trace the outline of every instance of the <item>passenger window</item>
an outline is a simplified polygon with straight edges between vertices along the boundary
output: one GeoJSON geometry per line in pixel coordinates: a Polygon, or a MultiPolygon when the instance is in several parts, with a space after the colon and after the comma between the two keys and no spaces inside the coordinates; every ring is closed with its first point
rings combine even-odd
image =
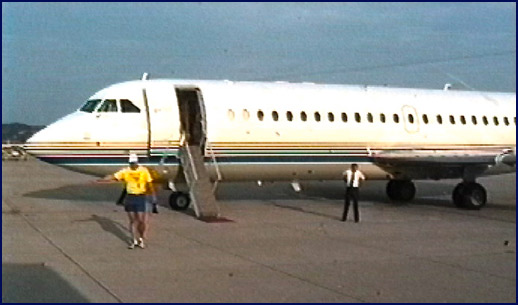
{"type": "Polygon", "coordinates": [[[321,116],[320,116],[319,112],[315,112],[314,115],[315,121],[319,122],[321,120],[321,116]]]}
{"type": "Polygon", "coordinates": [[[441,124],[443,123],[442,118],[442,116],[441,115],[437,115],[437,121],[440,125],[441,124]]]}
{"type": "Polygon", "coordinates": [[[286,114],[287,120],[291,122],[293,119],[293,115],[291,111],[288,111],[286,114]]]}
{"type": "Polygon", "coordinates": [[[460,118],[461,123],[464,125],[466,124],[466,120],[464,115],[461,115],[460,118]]]}
{"type": "Polygon", "coordinates": [[[272,117],[274,121],[278,121],[279,117],[278,113],[276,111],[272,111],[272,117]]]}
{"type": "Polygon", "coordinates": [[[380,114],[380,120],[383,124],[384,123],[386,122],[386,118],[384,114],[382,114],[384,113],[380,114]]]}
{"type": "Polygon", "coordinates": [[[331,122],[335,121],[334,120],[334,114],[330,112],[328,114],[328,120],[331,122]]]}
{"type": "Polygon", "coordinates": [[[355,113],[355,121],[359,123],[361,122],[361,115],[359,113],[355,113]]]}
{"type": "Polygon", "coordinates": [[[307,115],[303,110],[300,114],[301,120],[305,122],[306,120],[307,122],[307,115]]]}
{"type": "Polygon", "coordinates": [[[249,110],[244,109],[243,112],[243,119],[246,121],[248,121],[250,117],[250,115],[248,111],[249,110]]]}
{"type": "Polygon", "coordinates": [[[425,114],[421,117],[423,118],[423,122],[426,124],[428,124],[429,121],[427,115],[425,114]]]}
{"type": "Polygon", "coordinates": [[[95,99],[97,100],[88,100],[80,109],[80,111],[85,112],[92,113],[99,104],[102,101],[99,99],[95,99]]]}
{"type": "Polygon", "coordinates": [[[497,117],[495,116],[493,119],[495,125],[498,126],[499,125],[499,121],[497,117]]]}
{"type": "Polygon", "coordinates": [[[373,115],[370,113],[368,113],[367,116],[368,122],[373,123],[373,115]]]}
{"type": "Polygon", "coordinates": [[[264,117],[264,115],[263,111],[259,110],[257,113],[257,118],[258,116],[259,121],[263,121],[264,117]]]}
{"type": "Polygon", "coordinates": [[[455,119],[453,115],[450,115],[449,118],[451,124],[455,124],[455,119]]]}
{"type": "Polygon", "coordinates": [[[229,119],[229,120],[233,121],[235,117],[234,111],[230,109],[227,111],[227,115],[229,119]]]}
{"type": "Polygon", "coordinates": [[[507,127],[509,125],[509,121],[507,117],[504,117],[503,121],[504,119],[504,123],[507,127]]]}
{"type": "Polygon", "coordinates": [[[410,114],[409,113],[408,118],[409,123],[413,124],[414,122],[414,118],[412,114],[410,114]]]}
{"type": "Polygon", "coordinates": [[[399,118],[398,114],[393,114],[393,120],[395,123],[399,123],[399,118]]]}
{"type": "Polygon", "coordinates": [[[99,107],[98,112],[117,112],[117,109],[116,100],[105,100],[101,106],[99,107]]]}
{"type": "Polygon", "coordinates": [[[472,115],[471,120],[472,118],[472,123],[475,125],[477,125],[477,120],[476,116],[472,115]]]}
{"type": "Polygon", "coordinates": [[[490,124],[489,123],[488,120],[486,116],[482,116],[484,117],[481,119],[483,119],[483,123],[486,125],[490,124]]]}
{"type": "Polygon", "coordinates": [[[120,101],[121,109],[123,113],[140,113],[140,109],[136,106],[129,100],[125,99],[121,99],[120,101]]]}
{"type": "Polygon", "coordinates": [[[343,122],[347,122],[348,121],[347,114],[345,113],[341,113],[341,117],[343,122]]]}

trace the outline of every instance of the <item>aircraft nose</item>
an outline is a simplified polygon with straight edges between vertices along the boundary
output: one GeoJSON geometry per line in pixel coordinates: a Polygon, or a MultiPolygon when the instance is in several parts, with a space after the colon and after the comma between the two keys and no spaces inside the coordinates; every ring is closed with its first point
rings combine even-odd
{"type": "Polygon", "coordinates": [[[24,145],[24,150],[29,154],[38,157],[39,153],[43,148],[44,146],[48,146],[51,143],[57,141],[55,133],[56,129],[54,126],[50,125],[39,131],[29,138],[24,145]]]}
{"type": "Polygon", "coordinates": [[[80,140],[80,130],[84,124],[76,115],[69,115],[49,125],[35,134],[27,140],[24,146],[25,150],[30,154],[34,156],[39,157],[48,151],[56,149],[66,143],[77,142],[80,140]]]}

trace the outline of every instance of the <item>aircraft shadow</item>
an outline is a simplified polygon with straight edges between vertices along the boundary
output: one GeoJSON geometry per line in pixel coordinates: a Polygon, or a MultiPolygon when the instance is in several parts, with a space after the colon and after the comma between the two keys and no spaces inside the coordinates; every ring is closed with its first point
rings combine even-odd
{"type": "MultiPolygon", "coordinates": [[[[331,181],[329,182],[316,182],[302,183],[302,191],[298,193],[293,190],[288,182],[266,183],[260,187],[251,182],[228,182],[219,184],[216,194],[217,200],[233,201],[246,200],[257,201],[280,200],[321,200],[344,201],[344,189],[343,182],[331,181]]],[[[360,200],[397,206],[414,205],[444,207],[456,209],[452,202],[451,194],[455,184],[439,182],[416,182],[417,193],[415,199],[409,202],[403,202],[391,201],[385,193],[386,181],[369,181],[361,190],[360,200]]],[[[39,190],[23,194],[24,197],[60,200],[102,202],[115,202],[120,195],[122,188],[122,184],[92,184],[73,184],[51,189],[39,190]]],[[[516,205],[500,204],[494,204],[491,200],[488,204],[491,208],[505,210],[516,210],[516,205]]],[[[159,190],[159,204],[163,207],[167,206],[169,191],[159,190]]],[[[190,213],[188,209],[185,213],[190,213]]]]}
{"type": "Polygon", "coordinates": [[[47,267],[43,264],[24,264],[2,263],[2,303],[87,303],[91,302],[70,284],[61,276],[53,270],[47,267]]]}
{"type": "MultiPolygon", "coordinates": [[[[324,200],[343,201],[345,190],[342,182],[314,182],[302,184],[302,191],[298,193],[294,191],[288,183],[266,183],[261,188],[251,183],[232,183],[222,184],[218,187],[217,196],[217,200],[324,200]]],[[[409,203],[392,201],[387,196],[385,192],[386,182],[378,181],[370,181],[367,185],[361,189],[360,200],[396,205],[419,204],[426,205],[454,207],[451,201],[450,196],[453,186],[446,184],[437,183],[433,185],[428,184],[424,185],[417,184],[417,197],[409,203]]]]}
{"type": "Polygon", "coordinates": [[[58,188],[39,190],[26,193],[22,195],[24,197],[59,200],[82,201],[92,201],[96,202],[107,201],[111,201],[115,202],[119,196],[122,190],[122,184],[95,184],[74,184],[62,186],[58,188]]]}

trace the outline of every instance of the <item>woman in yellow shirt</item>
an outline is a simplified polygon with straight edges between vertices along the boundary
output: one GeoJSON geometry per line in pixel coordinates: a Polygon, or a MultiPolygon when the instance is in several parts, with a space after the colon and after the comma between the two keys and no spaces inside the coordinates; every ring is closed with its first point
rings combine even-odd
{"type": "Polygon", "coordinates": [[[151,192],[152,198],[156,198],[155,192],[152,183],[153,180],[149,171],[147,168],[138,164],[138,158],[136,154],[130,154],[129,159],[129,167],[123,169],[115,173],[116,174],[106,176],[103,180],[110,180],[123,181],[126,186],[127,195],[125,201],[125,210],[128,214],[130,224],[129,226],[132,237],[129,247],[131,250],[136,246],[141,248],[145,248],[144,240],[148,229],[148,224],[147,220],[148,214],[148,209],[146,209],[146,196],[151,192]]]}

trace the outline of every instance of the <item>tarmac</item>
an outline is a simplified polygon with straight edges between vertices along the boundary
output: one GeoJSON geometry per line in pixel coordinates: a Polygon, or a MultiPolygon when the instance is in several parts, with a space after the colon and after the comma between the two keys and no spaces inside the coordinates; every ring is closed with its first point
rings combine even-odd
{"type": "Polygon", "coordinates": [[[220,183],[217,195],[222,215],[229,221],[208,223],[197,220],[191,210],[180,212],[167,208],[168,191],[159,192],[159,214],[153,214],[147,249],[128,249],[127,215],[115,203],[121,189],[120,184],[95,184],[95,177],[75,173],[31,159],[27,161],[6,161],[2,163],[2,302],[264,302],[516,302],[516,174],[478,179],[489,193],[489,204],[480,211],[459,210],[451,202],[451,192],[458,181],[417,182],[418,196],[412,203],[391,203],[384,194],[385,182],[368,181],[361,191],[361,223],[339,221],[343,207],[343,186],[341,182],[325,182],[304,183],[302,193],[294,193],[288,183],[265,183],[261,188],[253,183],[220,183]]]}

